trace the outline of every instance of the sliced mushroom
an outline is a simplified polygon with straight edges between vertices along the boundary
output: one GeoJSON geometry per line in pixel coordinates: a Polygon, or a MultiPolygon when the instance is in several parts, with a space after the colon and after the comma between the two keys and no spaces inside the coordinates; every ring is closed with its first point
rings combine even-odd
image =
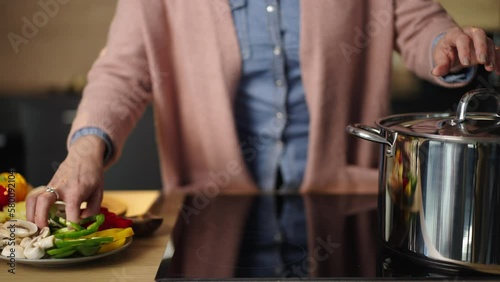
{"type": "Polygon", "coordinates": [[[4,225],[0,228],[0,233],[1,233],[5,236],[9,237],[11,233],[14,233],[16,237],[22,238],[31,236],[37,232],[38,228],[33,222],[17,219],[19,220],[12,220],[6,221],[4,225]]]}
{"type": "MultiPolygon", "coordinates": [[[[24,249],[23,247],[19,245],[14,245],[16,246],[13,246],[15,250],[14,255],[15,258],[18,259],[26,258],[24,254],[24,249]]],[[[1,255],[6,257],[11,256],[11,251],[12,247],[5,247],[1,253],[1,255]]]]}
{"type": "Polygon", "coordinates": [[[45,250],[46,249],[52,248],[54,245],[55,238],[54,235],[49,236],[44,238],[38,237],[36,238],[40,238],[39,240],[33,243],[35,246],[39,246],[43,249],[45,250]]]}
{"type": "Polygon", "coordinates": [[[27,237],[23,238],[21,245],[25,248],[23,253],[26,258],[31,259],[42,259],[45,255],[45,249],[52,248],[54,244],[55,237],[53,235],[49,236],[51,230],[47,227],[44,227],[37,236],[33,238],[27,237]]]}
{"type": "MultiPolygon", "coordinates": [[[[20,245],[20,244],[22,240],[19,238],[15,238],[14,242],[15,242],[14,244],[16,245],[20,245]]],[[[11,240],[7,239],[9,238],[5,238],[0,241],[4,242],[5,245],[8,245],[11,240]]],[[[12,246],[12,243],[10,243],[11,244],[12,246]]]]}
{"type": "MultiPolygon", "coordinates": [[[[5,238],[0,240],[0,250],[9,245],[10,244],[8,243],[12,241],[7,238],[5,238]]],[[[15,238],[14,243],[15,241],[14,245],[20,245],[21,241],[21,239],[19,238],[15,238]]],[[[13,244],[11,243],[10,243],[11,246],[13,244]]],[[[30,239],[29,237],[28,239],[30,239]]]]}
{"type": "Polygon", "coordinates": [[[38,237],[45,238],[49,236],[50,235],[50,231],[49,227],[45,226],[47,227],[43,227],[40,231],[38,235],[38,237]]]}
{"type": "Polygon", "coordinates": [[[43,227],[40,231],[38,235],[28,242],[27,241],[27,245],[38,245],[45,249],[53,247],[54,242],[55,238],[53,235],[49,237],[50,233],[50,229],[47,227],[43,227]]]}
{"type": "Polygon", "coordinates": [[[32,239],[33,238],[27,237],[26,237],[22,239],[19,245],[20,245],[25,248],[31,243],[32,239]]]}
{"type": "Polygon", "coordinates": [[[25,248],[23,253],[26,258],[31,259],[41,259],[45,254],[45,252],[43,248],[39,246],[34,244],[30,244],[25,248]]]}

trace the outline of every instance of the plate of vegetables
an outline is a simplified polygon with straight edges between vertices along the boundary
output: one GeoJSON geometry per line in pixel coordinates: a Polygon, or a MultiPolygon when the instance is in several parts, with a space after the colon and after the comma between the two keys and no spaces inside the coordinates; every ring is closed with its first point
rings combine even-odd
{"type": "Polygon", "coordinates": [[[39,230],[34,223],[19,219],[7,221],[0,225],[0,259],[9,261],[14,258],[16,263],[28,264],[37,266],[52,267],[76,264],[97,259],[115,254],[124,250],[131,244],[134,232],[131,227],[132,222],[102,208],[99,214],[83,219],[77,223],[66,221],[62,212],[52,208],[49,218],[49,226],[39,230]]]}

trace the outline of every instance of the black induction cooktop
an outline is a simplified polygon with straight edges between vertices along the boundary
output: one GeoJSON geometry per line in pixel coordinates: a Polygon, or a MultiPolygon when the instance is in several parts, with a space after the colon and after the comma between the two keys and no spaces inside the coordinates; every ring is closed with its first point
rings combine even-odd
{"type": "Polygon", "coordinates": [[[220,280],[236,279],[247,280],[281,280],[288,279],[303,280],[418,280],[423,279],[454,280],[487,280],[500,281],[500,277],[489,277],[473,271],[414,257],[405,253],[390,249],[381,242],[378,235],[377,195],[264,195],[254,196],[224,195],[209,199],[205,197],[191,196],[186,198],[181,208],[180,213],[156,276],[156,281],[170,281],[183,279],[220,280]]]}

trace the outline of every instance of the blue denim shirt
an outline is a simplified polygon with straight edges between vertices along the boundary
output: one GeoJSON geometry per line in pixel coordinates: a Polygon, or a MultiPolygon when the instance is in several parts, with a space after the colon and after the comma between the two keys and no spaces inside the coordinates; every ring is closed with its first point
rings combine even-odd
{"type": "Polygon", "coordinates": [[[300,31],[300,15],[299,0],[287,0],[285,5],[280,5],[278,0],[230,0],[233,18],[238,37],[242,61],[242,76],[235,103],[235,117],[240,143],[247,166],[259,187],[267,192],[275,189],[278,170],[286,187],[298,187],[302,181],[306,165],[309,127],[309,116],[301,76],[299,53],[300,31]]]}

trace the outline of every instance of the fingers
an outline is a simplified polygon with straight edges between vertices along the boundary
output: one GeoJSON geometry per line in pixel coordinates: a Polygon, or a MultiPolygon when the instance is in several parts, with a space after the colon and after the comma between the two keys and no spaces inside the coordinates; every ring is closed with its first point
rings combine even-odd
{"type": "Polygon", "coordinates": [[[455,50],[449,46],[443,44],[439,44],[434,51],[434,59],[435,67],[432,71],[433,76],[443,76],[449,73],[452,65],[456,61],[457,55],[455,50]]]}
{"type": "Polygon", "coordinates": [[[65,179],[61,182],[60,187],[61,187],[60,192],[61,200],[65,201],[65,207],[66,219],[72,222],[80,222],[80,216],[81,212],[80,207],[83,200],[80,195],[81,187],[77,184],[75,182],[65,179]]]}
{"type": "Polygon", "coordinates": [[[490,72],[495,71],[495,59],[496,61],[495,47],[493,41],[494,40],[492,40],[488,38],[487,43],[487,52],[488,50],[487,62],[485,65],[485,69],[490,72]]]}
{"type": "Polygon", "coordinates": [[[434,69],[432,70],[432,74],[435,76],[443,76],[449,73],[450,68],[450,64],[452,60],[448,55],[448,54],[443,51],[438,51],[436,55],[434,57],[434,61],[436,65],[434,69]]]}
{"type": "Polygon", "coordinates": [[[466,67],[471,65],[471,46],[472,42],[471,38],[464,33],[462,32],[456,32],[458,33],[454,38],[448,39],[450,40],[449,44],[451,46],[455,45],[456,49],[457,49],[458,57],[462,65],[466,67]]]}
{"type": "Polygon", "coordinates": [[[35,216],[36,204],[37,198],[40,193],[44,192],[45,187],[41,186],[29,193],[26,199],[26,217],[28,221],[30,221],[34,222],[35,220],[35,216]]]}
{"type": "Polygon", "coordinates": [[[497,70],[497,60],[499,55],[496,49],[499,47],[495,47],[493,40],[487,37],[486,32],[482,29],[474,27],[464,28],[464,32],[473,40],[473,47],[475,51],[476,58],[477,64],[483,64],[486,70],[491,72],[497,70]]]}
{"type": "Polygon", "coordinates": [[[489,63],[488,48],[488,43],[487,45],[488,40],[487,36],[484,30],[474,27],[471,27],[463,29],[465,34],[472,39],[473,47],[475,51],[475,60],[480,64],[486,65],[489,63]]]}
{"type": "Polygon", "coordinates": [[[434,49],[433,56],[435,66],[431,73],[435,76],[443,76],[456,69],[462,68],[462,64],[460,60],[464,61],[463,63],[470,63],[470,49],[467,45],[470,41],[462,37],[463,33],[459,28],[453,28],[448,31],[439,41],[436,45],[434,49]],[[461,37],[461,41],[456,39],[461,37]],[[459,57],[462,56],[462,59],[459,57]]]}
{"type": "Polygon", "coordinates": [[[48,209],[49,211],[51,205],[56,202],[57,198],[57,196],[53,193],[43,191],[42,193],[38,194],[37,198],[36,199],[35,210],[34,221],[36,225],[40,227],[44,227],[48,225],[48,209]]]}
{"type": "Polygon", "coordinates": [[[66,214],[66,218],[68,221],[75,222],[79,222],[81,218],[80,217],[80,213],[81,213],[80,209],[81,203],[79,203],[75,201],[70,201],[72,202],[66,202],[65,209],[66,214]]]}
{"type": "MultiPolygon", "coordinates": [[[[77,164],[69,165],[65,161],[63,166],[60,167],[61,173],[54,177],[54,181],[58,181],[59,192],[61,199],[65,204],[65,213],[67,221],[75,222],[79,222],[80,218],[80,207],[83,200],[82,197],[82,189],[87,187],[80,187],[78,181],[74,181],[75,178],[78,178],[79,171],[77,171],[78,166],[77,164]]],[[[72,156],[68,156],[69,159],[72,160],[72,156]]]]}
{"type": "Polygon", "coordinates": [[[83,212],[81,216],[83,218],[85,218],[99,213],[100,211],[101,204],[103,195],[102,193],[102,189],[97,189],[90,197],[87,201],[87,206],[85,210],[83,212]]]}
{"type": "Polygon", "coordinates": [[[436,76],[443,76],[451,72],[455,72],[467,67],[482,64],[488,72],[495,71],[500,72],[498,59],[500,55],[498,49],[490,38],[488,38],[484,30],[474,27],[468,27],[463,29],[455,28],[448,30],[441,40],[436,44],[433,55],[435,67],[431,73],[436,76]]]}

